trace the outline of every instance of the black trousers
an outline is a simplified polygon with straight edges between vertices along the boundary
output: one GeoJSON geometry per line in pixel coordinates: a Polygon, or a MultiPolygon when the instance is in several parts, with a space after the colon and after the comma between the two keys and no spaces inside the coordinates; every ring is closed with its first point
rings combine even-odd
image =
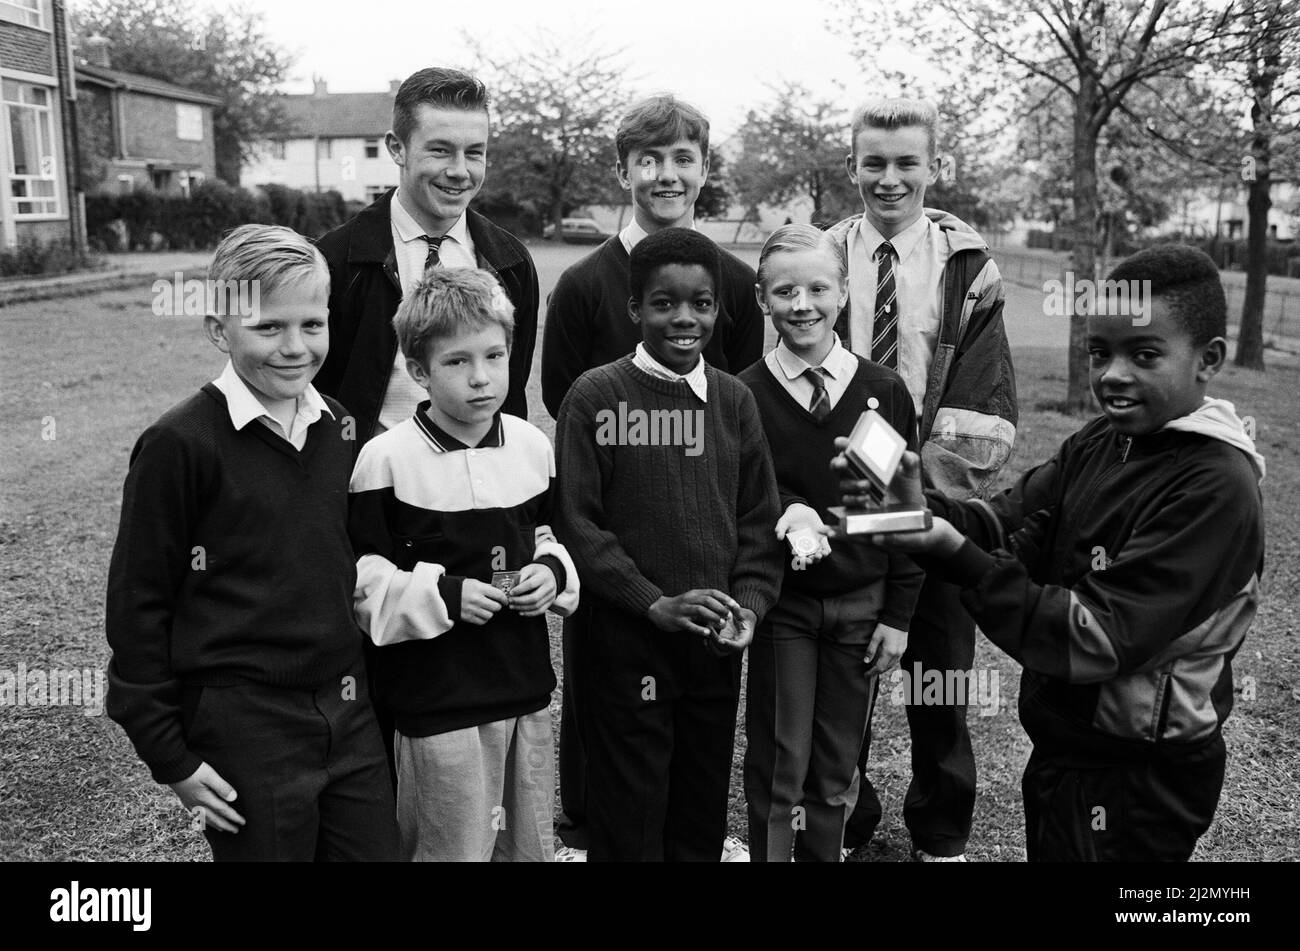
{"type": "Polygon", "coordinates": [[[660,631],[647,621],[595,603],[580,654],[587,711],[587,814],[590,842],[588,861],[719,861],[726,832],[728,798],[741,674],[741,655],[716,658],[697,635],[660,631]]]}
{"type": "MultiPolygon", "coordinates": [[[[969,836],[976,795],[976,769],[967,721],[967,705],[932,705],[907,704],[906,712],[911,740],[912,777],[904,800],[903,815],[914,847],[940,857],[964,853],[969,836]]],[[[975,624],[959,601],[959,587],[926,577],[909,630],[908,647],[900,659],[903,670],[910,672],[918,661],[925,671],[970,670],[974,662],[975,624]]],[[[866,772],[872,733],[868,730],[859,756],[860,784],[857,804],[845,832],[845,845],[853,849],[869,841],[881,818],[882,806],[866,772]]],[[[880,691],[888,695],[887,684],[880,691]]]]}
{"type": "Polygon", "coordinates": [[[204,830],[215,861],[395,861],[398,855],[395,804],[380,737],[369,699],[365,673],[358,664],[356,674],[313,690],[296,690],[248,684],[222,687],[195,687],[185,690],[183,721],[187,745],[237,791],[232,806],[247,822],[236,834],[209,828],[204,830]]]}
{"type": "Polygon", "coordinates": [[[1211,825],[1223,783],[1226,758],[1221,736],[1198,762],[1177,764],[1148,761],[1081,765],[1077,759],[1046,754],[1036,747],[1028,761],[1022,781],[1026,822],[1027,861],[1114,862],[1188,861],[1199,838],[1211,825]]]}

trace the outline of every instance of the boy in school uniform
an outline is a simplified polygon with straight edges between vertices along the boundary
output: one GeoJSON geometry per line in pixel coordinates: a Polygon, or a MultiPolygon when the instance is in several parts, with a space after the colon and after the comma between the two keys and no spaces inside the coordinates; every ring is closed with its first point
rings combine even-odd
{"type": "MultiPolygon", "coordinates": [[[[1222,732],[1234,695],[1231,663],[1257,610],[1265,547],[1260,488],[1265,466],[1230,402],[1205,396],[1208,383],[1225,363],[1226,302],[1217,270],[1206,254],[1190,247],[1163,244],[1121,261],[1107,279],[1128,291],[1126,300],[1102,296],[1088,322],[1090,383],[1104,414],[1064,441],[1054,458],[1026,472],[1014,487],[988,501],[956,500],[920,486],[917,457],[909,455],[893,486],[905,500],[928,504],[938,518],[927,532],[876,538],[875,543],[914,553],[925,567],[960,587],[962,601],[991,641],[1024,666],[1018,710],[1034,746],[1023,779],[1029,861],[1186,861],[1213,818],[1223,781],[1226,755],[1222,732]],[[1146,301],[1134,316],[1130,301],[1146,301]]],[[[857,501],[862,483],[845,480],[846,502],[857,501]]]]}
{"type": "Polygon", "coordinates": [[[717,246],[694,231],[671,227],[646,238],[632,250],[629,317],[641,326],[643,340],[634,353],[583,374],[566,395],[557,424],[561,525],[592,606],[581,659],[588,711],[587,810],[591,860],[718,861],[723,846],[743,651],[777,594],[782,563],[771,531],[779,516],[777,487],[755,400],[746,386],[702,360],[716,317],[720,264],[717,246]]]}
{"type": "Polygon", "coordinates": [[[250,225],[233,230],[217,247],[208,275],[218,288],[250,281],[249,314],[220,295],[203,323],[208,337],[230,359],[219,377],[150,425],[133,448],[108,581],[105,628],[112,653],[106,710],[124,728],[156,781],[168,784],[203,828],[215,860],[390,860],[396,856],[396,829],[383,749],[368,696],[360,636],[351,612],[356,567],[347,533],[347,483],[354,451],[343,407],[310,385],[329,347],[326,302],[330,281],[324,260],[308,241],[287,228],[250,225]]]}
{"type": "Polygon", "coordinates": [[[554,686],[545,613],[569,614],[578,602],[578,573],[551,531],[555,458],[547,438],[528,422],[501,411],[510,386],[511,303],[494,276],[479,269],[433,270],[405,296],[393,322],[411,377],[428,395],[412,416],[364,445],[351,481],[349,528],[357,556],[357,618],[376,646],[372,661],[377,695],[396,716],[397,819],[404,859],[425,861],[553,861],[554,772],[549,699],[554,686]]]}
{"type": "MultiPolygon", "coordinates": [[[[633,201],[633,221],[585,258],[565,269],[548,301],[541,364],[543,401],[554,419],[571,384],[584,372],[630,354],[641,341],[640,329],[627,317],[631,251],[642,239],[667,227],[694,227],[695,204],[709,172],[709,122],[695,107],[670,95],[656,95],[633,104],[620,119],[615,137],[617,155],[616,176],[633,201]]],[[[712,336],[702,355],[715,368],[735,375],[762,356],[763,320],[752,295],[754,274],[750,266],[720,248],[721,277],[717,292],[718,312],[712,336]]],[[[564,625],[564,695],[559,756],[563,813],[558,832],[569,846],[585,849],[584,764],[580,724],[582,703],[577,661],[586,611],[582,609],[564,625]]]]}
{"type": "Polygon", "coordinates": [[[858,795],[857,760],[869,722],[876,677],[895,663],[906,646],[908,627],[924,575],[909,558],[878,551],[860,538],[840,537],[831,546],[825,539],[829,507],[839,503],[838,483],[825,462],[835,455],[834,437],[849,435],[862,412],[874,408],[916,450],[916,416],[910,395],[898,374],[845,350],[832,328],[847,295],[847,266],[836,238],[808,225],[787,225],[772,233],[761,252],[756,293],[781,340],[765,358],[739,375],[754,393],[773,454],[783,513],[774,530],[778,539],[805,540],[786,568],[779,600],[761,623],[749,651],[746,726],[745,786],[749,818],[749,850],[754,861],[790,861],[792,846],[796,860],[840,862],[844,828],[858,795]]]}
{"type": "MultiPolygon", "coordinates": [[[[850,298],[836,329],[847,348],[899,373],[912,396],[919,420],[919,441],[930,485],[957,499],[985,496],[1011,453],[1017,420],[1014,375],[1002,318],[1003,296],[999,272],[983,240],[954,216],[924,209],[925,190],[938,178],[937,111],[929,102],[896,99],[869,101],[855,112],[847,168],[863,199],[863,213],[835,225],[830,232],[842,242],[849,265],[850,298]]],[[[912,777],[902,809],[917,859],[963,861],[976,793],[975,763],[963,704],[906,706],[912,746],[912,777]]],[[[928,577],[918,602],[902,663],[904,670],[969,670],[974,661],[974,623],[962,609],[954,586],[928,577]]],[[[846,836],[846,846],[857,847],[868,841],[881,816],[880,802],[866,774],[869,733],[860,760],[862,790],[846,836]]]]}

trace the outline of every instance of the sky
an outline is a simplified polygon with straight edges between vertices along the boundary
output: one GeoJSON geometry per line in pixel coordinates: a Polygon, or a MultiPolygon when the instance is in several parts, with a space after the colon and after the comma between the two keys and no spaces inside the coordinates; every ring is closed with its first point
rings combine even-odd
{"type": "Polygon", "coordinates": [[[457,3],[402,0],[251,0],[250,7],[265,14],[265,25],[274,41],[299,54],[285,93],[310,93],[312,75],[324,77],[331,92],[386,91],[390,79],[401,79],[420,68],[432,65],[472,66],[472,56],[461,41],[462,30],[480,37],[493,55],[509,54],[539,28],[577,39],[589,35],[594,45],[613,50],[624,46],[629,88],[636,94],[670,90],[700,107],[710,118],[717,138],[724,138],[742,125],[746,112],[770,97],[766,85],[795,78],[819,96],[839,101],[845,108],[875,92],[859,79],[846,42],[828,27],[828,21],[838,16],[830,0],[688,0],[674,3],[652,0],[613,3],[590,0],[475,0],[457,3]]]}

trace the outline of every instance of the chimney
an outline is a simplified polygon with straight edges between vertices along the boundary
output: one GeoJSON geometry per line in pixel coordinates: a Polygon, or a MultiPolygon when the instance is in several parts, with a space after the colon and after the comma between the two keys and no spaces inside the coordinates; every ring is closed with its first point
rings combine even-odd
{"type": "Polygon", "coordinates": [[[321,97],[328,95],[326,80],[323,77],[313,76],[314,88],[314,96],[321,97]]]}
{"type": "Polygon", "coordinates": [[[392,79],[390,82],[390,93],[395,94],[398,92],[403,82],[401,79],[392,79]]]}
{"type": "Polygon", "coordinates": [[[85,58],[90,65],[107,69],[111,67],[109,52],[110,40],[97,33],[84,40],[82,46],[85,58]]]}

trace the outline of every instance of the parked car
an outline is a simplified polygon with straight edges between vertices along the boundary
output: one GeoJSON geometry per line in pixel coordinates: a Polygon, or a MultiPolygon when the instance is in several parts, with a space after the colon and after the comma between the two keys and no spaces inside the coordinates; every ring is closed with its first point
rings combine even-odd
{"type": "MultiPolygon", "coordinates": [[[[590,218],[564,218],[562,222],[561,239],[564,243],[579,244],[599,244],[611,237],[610,233],[602,231],[596,221],[590,218]]],[[[553,237],[555,232],[555,225],[546,225],[543,231],[543,237],[549,239],[553,237]]]]}

